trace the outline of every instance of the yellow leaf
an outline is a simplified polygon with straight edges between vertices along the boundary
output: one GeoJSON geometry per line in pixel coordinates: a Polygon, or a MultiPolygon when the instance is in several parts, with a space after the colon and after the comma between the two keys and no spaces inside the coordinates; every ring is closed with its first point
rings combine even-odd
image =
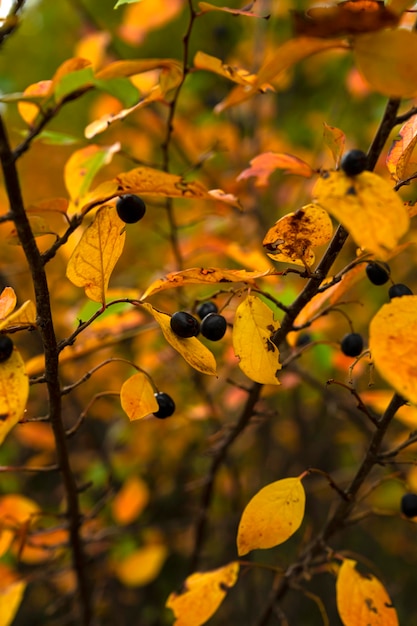
{"type": "Polygon", "coordinates": [[[236,83],[242,85],[252,85],[256,79],[256,75],[252,74],[247,70],[226,64],[219,59],[200,51],[196,53],[194,60],[194,66],[198,69],[206,70],[215,73],[236,83]]]}
{"type": "Polygon", "coordinates": [[[104,304],[110,276],[123,250],[125,239],[124,223],[119,218],[114,206],[104,206],[97,211],[93,221],[85,231],[70,258],[67,268],[67,276],[72,283],[85,289],[86,295],[92,300],[104,304]]]}
{"type": "Polygon", "coordinates": [[[398,618],[389,596],[380,581],[370,574],[362,575],[356,568],[357,562],[346,558],[339,569],[336,586],[337,606],[339,614],[344,626],[357,626],[363,624],[369,626],[399,626],[398,618]]]}
{"type": "Polygon", "coordinates": [[[25,371],[25,366],[22,357],[18,351],[14,349],[10,357],[5,361],[0,364],[0,444],[3,442],[7,434],[17,423],[22,417],[24,413],[29,392],[29,382],[28,377],[25,371]]]}
{"type": "Polygon", "coordinates": [[[154,580],[158,575],[167,556],[167,549],[165,545],[161,544],[151,544],[138,549],[127,557],[114,563],[114,572],[121,583],[128,587],[136,587],[146,585],[154,580]]]}
{"type": "Polygon", "coordinates": [[[36,307],[32,301],[28,300],[22,304],[17,311],[8,315],[6,319],[0,319],[0,328],[1,330],[13,327],[13,328],[23,326],[25,327],[30,326],[36,326],[36,307]]]}
{"type": "Polygon", "coordinates": [[[16,581],[4,587],[0,585],[0,626],[8,626],[12,623],[21,603],[26,586],[26,583],[22,581],[16,581]]]}
{"type": "Polygon", "coordinates": [[[324,172],[313,189],[313,195],[317,203],[337,219],[349,232],[360,247],[372,252],[380,259],[385,259],[388,251],[396,246],[401,236],[406,233],[409,225],[409,216],[400,198],[386,181],[374,173],[366,172],[350,178],[340,171],[335,172],[324,172]]]}
{"type": "Polygon", "coordinates": [[[330,240],[333,230],[332,222],[326,210],[313,204],[309,204],[296,211],[286,215],[276,222],[274,226],[268,231],[263,241],[263,246],[268,250],[268,255],[276,261],[293,263],[305,266],[313,265],[315,257],[312,247],[324,244],[330,240]]]}
{"type": "Polygon", "coordinates": [[[77,204],[82,197],[86,195],[96,174],[106,164],[110,163],[114,154],[120,149],[120,144],[116,143],[108,147],[95,145],[90,145],[74,152],[65,164],[64,175],[65,185],[73,203],[77,204]]]}
{"type": "Polygon", "coordinates": [[[333,156],[335,163],[335,168],[339,167],[340,161],[344,150],[345,142],[345,134],[341,130],[325,123],[323,124],[324,128],[323,133],[324,141],[327,146],[330,150],[333,156]]]}
{"type": "Polygon", "coordinates": [[[155,319],[160,326],[165,338],[172,347],[179,352],[188,363],[196,370],[209,375],[216,375],[216,363],[213,355],[196,337],[186,338],[181,338],[174,334],[170,327],[170,316],[155,309],[148,303],[143,303],[143,305],[155,319]]]}
{"type": "Polygon", "coordinates": [[[215,613],[222,602],[227,592],[236,582],[239,571],[239,562],[232,562],[225,566],[218,569],[203,573],[194,573],[185,580],[183,593],[171,593],[167,601],[166,606],[172,610],[176,618],[173,626],[201,626],[215,613]]]}
{"type": "Polygon", "coordinates": [[[238,554],[242,556],[255,549],[267,549],[283,543],[297,531],[303,521],[305,504],[305,493],[300,478],[286,478],[270,484],[260,490],[249,502],[243,511],[238,530],[237,540],[238,554]]]}
{"type": "Polygon", "coordinates": [[[143,480],[136,476],[130,476],[123,485],[112,501],[112,513],[115,520],[119,525],[128,525],[138,517],[149,502],[150,494],[147,484],[143,480]]]}
{"type": "Polygon", "coordinates": [[[371,351],[372,358],[379,373],[398,393],[413,403],[417,404],[417,364],[416,360],[417,348],[417,296],[410,295],[396,298],[381,307],[370,323],[369,338],[369,347],[371,351]]]}
{"type": "Polygon", "coordinates": [[[354,57],[359,71],[370,84],[373,89],[389,97],[408,98],[417,94],[417,65],[413,62],[417,55],[417,33],[402,29],[384,30],[374,33],[357,36],[353,41],[354,57]]]}
{"type": "Polygon", "coordinates": [[[263,384],[279,384],[278,373],[281,367],[278,348],[272,343],[271,338],[279,327],[279,323],[275,321],[271,309],[258,297],[250,295],[237,307],[233,330],[233,345],[235,354],[239,359],[239,366],[248,377],[256,382],[263,384]]]}
{"type": "Polygon", "coordinates": [[[0,320],[2,320],[12,313],[16,305],[17,299],[15,292],[12,287],[5,287],[0,295],[0,320]]]}
{"type": "Polygon", "coordinates": [[[210,284],[236,282],[241,282],[253,284],[256,279],[275,273],[275,270],[257,271],[251,272],[244,270],[231,270],[211,267],[209,268],[191,268],[181,271],[168,274],[163,278],[157,280],[149,286],[141,297],[141,301],[156,293],[170,288],[181,287],[191,284],[210,284]]]}
{"type": "Polygon", "coordinates": [[[14,537],[14,529],[26,523],[31,519],[32,515],[36,514],[39,510],[38,505],[33,501],[23,496],[15,494],[11,494],[0,497],[0,517],[1,521],[0,536],[0,557],[9,549],[14,537]]]}
{"type": "Polygon", "coordinates": [[[158,404],[154,395],[154,390],[147,376],[143,372],[138,372],[125,381],[121,388],[120,397],[122,407],[129,417],[131,421],[140,419],[158,410],[158,404]]]}
{"type": "MultiPolygon", "coordinates": [[[[52,80],[44,80],[28,86],[23,93],[26,96],[38,96],[42,99],[47,98],[52,92],[52,80]]],[[[29,102],[22,101],[17,104],[19,113],[25,122],[30,126],[31,126],[39,114],[40,108],[36,104],[29,102]]]]}
{"type": "MultiPolygon", "coordinates": [[[[200,13],[203,14],[208,12],[217,11],[229,13],[233,15],[241,15],[249,17],[268,19],[269,16],[262,16],[254,14],[251,10],[240,9],[234,9],[226,7],[222,7],[216,6],[206,2],[199,2],[198,4],[200,13]]],[[[252,4],[248,6],[251,6],[255,3],[250,3],[252,4]]]]}
{"type": "Polygon", "coordinates": [[[77,44],[75,48],[75,53],[77,57],[86,59],[91,62],[94,70],[102,66],[105,56],[106,47],[107,47],[111,40],[110,33],[105,31],[95,31],[88,34],[81,39],[77,44]]]}

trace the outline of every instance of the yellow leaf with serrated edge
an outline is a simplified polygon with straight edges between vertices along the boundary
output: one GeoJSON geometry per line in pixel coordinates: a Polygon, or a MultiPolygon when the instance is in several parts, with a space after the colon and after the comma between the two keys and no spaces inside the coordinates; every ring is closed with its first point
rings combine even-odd
{"type": "Polygon", "coordinates": [[[263,245],[267,251],[268,256],[279,262],[293,263],[304,266],[309,266],[313,265],[315,257],[312,247],[324,244],[330,240],[333,230],[332,223],[327,211],[316,205],[309,204],[294,212],[287,214],[277,221],[273,227],[269,229],[263,241],[263,245]]]}
{"type": "Polygon", "coordinates": [[[279,323],[275,321],[271,309],[258,297],[250,295],[237,307],[233,329],[233,345],[235,354],[239,359],[239,366],[248,377],[256,382],[263,384],[279,384],[278,372],[281,368],[278,349],[273,343],[271,338],[279,327],[279,323]]]}
{"type": "Polygon", "coordinates": [[[239,562],[232,562],[225,566],[218,569],[203,573],[194,573],[186,579],[183,586],[184,590],[183,593],[172,593],[167,600],[166,606],[172,610],[176,618],[173,626],[200,626],[206,622],[217,610],[224,599],[228,590],[235,585],[239,571],[239,562]]]}
{"type": "Polygon", "coordinates": [[[8,626],[12,623],[21,603],[26,586],[26,583],[22,581],[17,581],[5,586],[0,586],[0,626],[8,626]]]}
{"type": "Polygon", "coordinates": [[[409,217],[401,199],[393,190],[390,184],[376,174],[366,171],[354,177],[347,176],[342,171],[332,172],[325,171],[317,182],[313,190],[313,196],[317,204],[324,208],[340,222],[352,236],[358,246],[372,252],[380,259],[385,259],[389,251],[395,248],[401,236],[405,234],[409,226],[409,217]]]}
{"type": "Polygon", "coordinates": [[[137,587],[146,585],[154,580],[158,575],[167,556],[168,551],[166,546],[162,544],[149,544],[137,550],[125,558],[117,561],[114,565],[114,570],[115,574],[121,583],[128,587],[137,587]]]}
{"type": "Polygon", "coordinates": [[[150,497],[150,492],[146,483],[140,478],[136,476],[130,476],[125,482],[120,490],[115,496],[111,503],[112,515],[116,522],[120,525],[125,525],[129,524],[137,518],[148,504],[150,497]]]}
{"type": "Polygon", "coordinates": [[[362,575],[356,568],[356,561],[345,558],[339,570],[336,585],[336,595],[338,611],[344,626],[357,626],[363,624],[369,626],[399,626],[398,618],[389,596],[381,582],[370,574],[362,575]]]}
{"type": "Polygon", "coordinates": [[[25,366],[22,357],[18,351],[14,349],[11,355],[7,360],[0,363],[0,444],[3,442],[7,434],[17,423],[23,416],[25,409],[29,392],[29,382],[28,377],[25,371],[25,366]]]}
{"type": "Polygon", "coordinates": [[[242,556],[255,549],[267,549],[283,543],[297,531],[303,521],[305,505],[305,493],[300,478],[286,478],[269,484],[256,493],[244,509],[239,525],[237,539],[238,555],[242,556]]]}
{"type": "Polygon", "coordinates": [[[149,303],[143,303],[143,307],[152,315],[160,326],[165,338],[175,350],[179,352],[184,359],[195,369],[205,374],[216,375],[216,363],[213,355],[196,337],[186,338],[180,338],[170,329],[170,315],[156,310],[149,303]]]}
{"type": "Polygon", "coordinates": [[[120,394],[120,398],[122,407],[132,421],[140,419],[158,410],[158,404],[155,398],[154,389],[150,382],[148,377],[143,372],[138,372],[123,383],[120,394]]]}
{"type": "Polygon", "coordinates": [[[365,34],[355,37],[353,41],[354,58],[359,71],[369,83],[373,89],[389,97],[411,97],[417,94],[417,67],[413,60],[417,55],[417,33],[402,29],[390,30],[386,29],[373,33],[365,34]]]}
{"type": "Polygon", "coordinates": [[[110,276],[116,264],[122,253],[125,241],[124,223],[119,218],[114,206],[104,206],[97,211],[93,221],[86,230],[73,252],[68,263],[66,275],[75,286],[83,287],[88,298],[96,302],[104,304],[110,276]]]}
{"type": "Polygon", "coordinates": [[[369,346],[374,364],[380,374],[397,392],[412,403],[417,403],[417,364],[416,360],[417,348],[417,296],[410,295],[395,298],[389,303],[382,306],[371,321],[369,332],[369,346]]]}
{"type": "Polygon", "coordinates": [[[141,301],[160,291],[172,288],[185,286],[189,284],[205,284],[228,283],[240,282],[247,283],[253,283],[257,278],[261,278],[276,273],[275,270],[258,271],[232,270],[211,267],[207,268],[197,267],[168,274],[163,278],[157,280],[149,286],[141,297],[141,301]]]}

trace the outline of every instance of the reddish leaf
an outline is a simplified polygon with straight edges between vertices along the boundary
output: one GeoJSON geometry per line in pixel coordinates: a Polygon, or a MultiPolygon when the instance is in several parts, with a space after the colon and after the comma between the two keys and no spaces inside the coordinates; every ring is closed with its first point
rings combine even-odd
{"type": "Polygon", "coordinates": [[[282,153],[266,152],[255,157],[250,161],[251,167],[242,171],[236,180],[242,180],[253,176],[257,178],[256,186],[266,186],[270,175],[277,169],[284,169],[286,174],[295,174],[309,178],[313,175],[314,171],[306,162],[290,154],[282,153]]]}

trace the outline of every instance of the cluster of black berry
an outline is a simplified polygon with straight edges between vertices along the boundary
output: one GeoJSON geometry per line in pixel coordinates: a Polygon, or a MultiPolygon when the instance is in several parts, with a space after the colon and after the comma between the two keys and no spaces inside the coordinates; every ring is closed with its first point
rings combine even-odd
{"type": "Polygon", "coordinates": [[[197,307],[197,314],[201,321],[186,311],[179,311],[173,314],[170,321],[171,330],[178,336],[182,338],[188,338],[197,336],[200,333],[207,339],[211,341],[219,341],[225,334],[227,327],[226,319],[218,313],[217,305],[213,302],[206,302],[197,307]]]}

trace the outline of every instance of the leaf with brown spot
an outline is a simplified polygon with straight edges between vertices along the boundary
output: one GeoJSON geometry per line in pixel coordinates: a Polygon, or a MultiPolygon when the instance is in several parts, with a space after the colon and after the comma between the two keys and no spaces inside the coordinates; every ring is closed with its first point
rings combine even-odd
{"type": "Polygon", "coordinates": [[[357,562],[351,559],[345,559],[339,570],[336,585],[336,598],[338,611],[344,626],[356,626],[363,624],[369,626],[399,626],[398,618],[389,596],[381,582],[371,574],[362,575],[357,568],[357,562]]]}
{"type": "Polygon", "coordinates": [[[267,233],[263,241],[263,245],[267,251],[268,256],[279,262],[292,263],[309,267],[314,264],[315,256],[312,248],[326,243],[330,240],[333,230],[332,223],[327,211],[316,205],[308,204],[295,212],[290,213],[278,220],[275,224],[267,233]]]}

